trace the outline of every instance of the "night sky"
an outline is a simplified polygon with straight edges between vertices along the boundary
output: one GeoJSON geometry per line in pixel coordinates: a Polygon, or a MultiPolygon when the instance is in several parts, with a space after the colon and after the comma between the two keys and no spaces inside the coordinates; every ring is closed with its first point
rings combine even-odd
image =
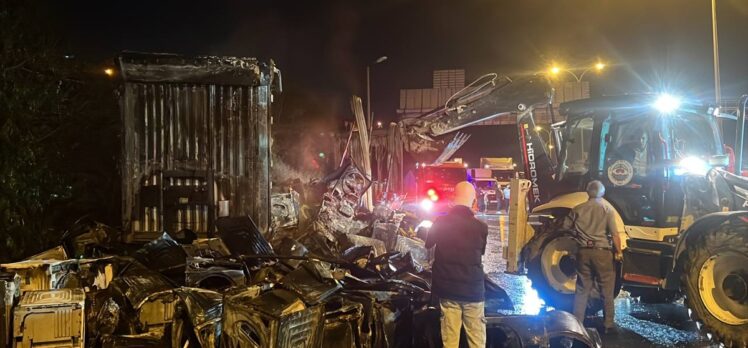
{"type": "MultiPolygon", "coordinates": [[[[591,76],[594,94],[613,94],[663,89],[713,99],[710,0],[511,0],[473,0],[451,1],[380,0],[364,1],[342,0],[337,1],[213,1],[205,2],[167,1],[119,1],[115,2],[51,1],[63,41],[69,44],[72,54],[103,62],[123,49],[172,53],[251,56],[275,60],[283,73],[285,92],[280,118],[287,120],[325,120],[350,116],[347,99],[354,93],[364,96],[366,64],[385,54],[389,60],[373,68],[373,109],[377,119],[394,118],[400,88],[430,88],[432,69],[465,68],[469,79],[488,72],[516,74],[541,70],[554,60],[569,66],[583,66],[599,58],[616,66],[601,77],[591,76]]],[[[718,0],[723,96],[735,98],[748,90],[746,59],[748,51],[744,35],[748,32],[748,0],[718,0]]]]}

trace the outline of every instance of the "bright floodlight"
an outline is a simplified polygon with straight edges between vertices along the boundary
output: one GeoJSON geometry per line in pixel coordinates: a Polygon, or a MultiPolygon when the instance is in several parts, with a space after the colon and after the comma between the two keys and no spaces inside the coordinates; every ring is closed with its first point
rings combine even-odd
{"type": "Polygon", "coordinates": [[[681,103],[680,99],[671,95],[667,94],[663,94],[655,101],[654,106],[656,109],[662,113],[668,114],[673,112],[679,108],[681,103]]]}
{"type": "Polygon", "coordinates": [[[420,206],[422,210],[426,211],[430,211],[433,209],[434,205],[434,204],[431,200],[427,199],[423,199],[420,203],[420,206]]]}
{"type": "Polygon", "coordinates": [[[702,159],[698,157],[693,156],[689,156],[681,160],[675,170],[676,175],[690,174],[702,176],[707,174],[707,172],[711,169],[708,163],[702,159]]]}
{"type": "Polygon", "coordinates": [[[597,71],[601,71],[606,68],[606,64],[602,63],[603,62],[599,62],[595,64],[595,68],[597,71]]]}
{"type": "Polygon", "coordinates": [[[560,73],[561,69],[560,67],[556,66],[552,66],[549,70],[549,72],[553,75],[558,75],[560,73]]]}

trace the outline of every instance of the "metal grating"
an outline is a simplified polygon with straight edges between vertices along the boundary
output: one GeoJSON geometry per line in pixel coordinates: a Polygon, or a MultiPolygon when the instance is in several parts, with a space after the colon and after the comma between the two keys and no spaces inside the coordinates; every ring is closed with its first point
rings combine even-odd
{"type": "Polygon", "coordinates": [[[72,330],[73,326],[72,324],[75,319],[72,308],[69,307],[67,308],[56,309],[57,315],[54,315],[54,333],[56,338],[70,337],[74,336],[72,330]]]}
{"type": "Polygon", "coordinates": [[[289,348],[312,347],[314,346],[321,323],[322,313],[322,306],[316,306],[292,314],[282,319],[278,332],[278,336],[277,347],[282,348],[289,348]]]}
{"type": "Polygon", "coordinates": [[[433,73],[433,88],[461,88],[465,86],[465,69],[451,69],[449,70],[435,70],[433,73]]]}

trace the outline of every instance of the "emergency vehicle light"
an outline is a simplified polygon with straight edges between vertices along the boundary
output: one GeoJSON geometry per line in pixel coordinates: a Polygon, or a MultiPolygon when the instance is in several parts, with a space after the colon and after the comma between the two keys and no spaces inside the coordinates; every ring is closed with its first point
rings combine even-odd
{"type": "Polygon", "coordinates": [[[436,190],[432,188],[427,190],[427,195],[430,200],[434,202],[438,201],[439,200],[439,196],[436,191],[436,190]]]}

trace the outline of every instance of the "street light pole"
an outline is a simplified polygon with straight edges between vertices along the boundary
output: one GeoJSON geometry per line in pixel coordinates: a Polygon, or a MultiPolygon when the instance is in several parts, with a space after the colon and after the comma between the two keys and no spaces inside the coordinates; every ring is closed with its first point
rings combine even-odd
{"type": "Polygon", "coordinates": [[[714,84],[715,82],[715,95],[716,103],[719,107],[721,104],[721,89],[720,82],[719,59],[718,38],[717,23],[716,0],[711,0],[712,22],[713,44],[714,84]]]}
{"type": "Polygon", "coordinates": [[[582,78],[587,71],[589,71],[589,69],[585,69],[580,76],[577,76],[573,71],[569,70],[563,70],[573,76],[579,84],[581,82],[582,78]]]}
{"type": "MultiPolygon", "coordinates": [[[[585,75],[585,74],[594,69],[599,72],[606,68],[606,65],[603,63],[596,63],[595,66],[586,68],[587,69],[582,70],[581,74],[577,75],[574,71],[574,69],[564,69],[557,67],[552,67],[550,71],[552,75],[556,75],[562,71],[567,73],[571,75],[578,83],[581,82],[585,75]]],[[[576,69],[577,71],[580,69],[576,69]]]]}

